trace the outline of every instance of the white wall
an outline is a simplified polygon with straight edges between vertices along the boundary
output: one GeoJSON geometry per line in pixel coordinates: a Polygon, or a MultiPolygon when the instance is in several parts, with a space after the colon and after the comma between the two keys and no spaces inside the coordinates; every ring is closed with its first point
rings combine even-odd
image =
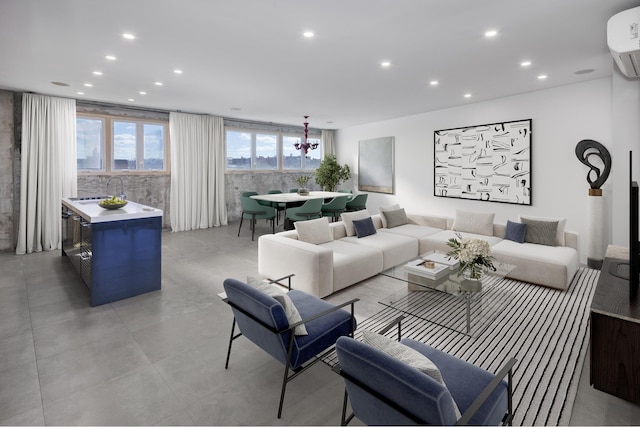
{"type": "MultiPolygon", "coordinates": [[[[629,182],[629,150],[633,151],[633,172],[634,180],[640,181],[640,79],[632,79],[624,77],[615,66],[612,79],[612,131],[614,144],[612,155],[613,163],[611,178],[612,186],[617,190],[616,195],[612,202],[612,211],[626,214],[629,210],[628,190],[629,182]]],[[[629,230],[628,221],[612,221],[611,225],[612,231],[612,244],[629,247],[629,230]]]]}
{"type": "MultiPolygon", "coordinates": [[[[577,84],[478,103],[344,129],[337,132],[337,157],[340,163],[348,163],[355,173],[352,186],[357,189],[358,140],[390,136],[395,137],[395,195],[369,193],[368,209],[375,213],[378,206],[399,202],[408,212],[422,212],[454,216],[456,209],[495,213],[497,223],[505,223],[509,219],[515,222],[519,214],[567,218],[567,229],[580,233],[580,261],[586,263],[587,196],[589,187],[586,177],[589,168],[579,162],[575,154],[575,146],[581,139],[592,139],[601,143],[611,151],[612,141],[612,78],[604,78],[577,84]],[[434,197],[433,134],[435,130],[525,119],[532,119],[532,205],[528,206],[434,197]]],[[[605,196],[605,215],[610,222],[612,185],[609,180],[603,188],[605,196]]],[[[604,236],[606,241],[611,242],[611,223],[605,227],[604,236]]]]}

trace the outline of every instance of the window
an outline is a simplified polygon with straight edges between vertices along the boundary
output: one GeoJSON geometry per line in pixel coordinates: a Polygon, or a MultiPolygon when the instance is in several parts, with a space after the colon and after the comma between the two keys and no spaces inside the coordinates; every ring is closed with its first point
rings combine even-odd
{"type": "Polygon", "coordinates": [[[135,119],[125,119],[121,117],[84,115],[80,113],[77,116],[77,170],[82,173],[99,172],[166,172],[168,168],[166,156],[167,148],[167,122],[135,119]]]}
{"type": "Polygon", "coordinates": [[[294,144],[302,143],[304,136],[276,133],[226,130],[226,170],[285,170],[314,169],[318,167],[322,159],[321,138],[308,138],[309,143],[318,143],[318,148],[308,151],[307,156],[302,155],[301,151],[296,149],[294,144]]]}

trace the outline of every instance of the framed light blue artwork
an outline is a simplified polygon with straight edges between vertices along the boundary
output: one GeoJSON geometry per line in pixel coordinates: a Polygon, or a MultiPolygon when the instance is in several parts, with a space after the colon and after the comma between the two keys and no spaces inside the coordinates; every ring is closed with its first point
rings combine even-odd
{"type": "Polygon", "coordinates": [[[359,141],[358,182],[358,190],[364,191],[394,194],[394,137],[383,137],[372,139],[359,141]]]}

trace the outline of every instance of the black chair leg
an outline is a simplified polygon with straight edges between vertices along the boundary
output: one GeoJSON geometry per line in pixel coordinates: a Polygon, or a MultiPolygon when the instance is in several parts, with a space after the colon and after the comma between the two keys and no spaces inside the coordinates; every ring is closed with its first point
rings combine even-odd
{"type": "Polygon", "coordinates": [[[226,358],[225,369],[228,369],[228,367],[232,345],[232,343],[234,339],[234,333],[236,321],[234,317],[232,324],[231,332],[230,337],[229,343],[227,356],[226,358]]]}
{"type": "Polygon", "coordinates": [[[240,235],[240,231],[242,226],[243,220],[243,215],[241,215],[241,219],[238,231],[238,238],[240,235]]]}

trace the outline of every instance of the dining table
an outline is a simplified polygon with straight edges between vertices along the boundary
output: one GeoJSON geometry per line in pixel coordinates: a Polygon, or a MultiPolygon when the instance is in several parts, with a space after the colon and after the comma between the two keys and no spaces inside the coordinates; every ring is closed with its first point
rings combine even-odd
{"type": "Polygon", "coordinates": [[[277,203],[285,203],[285,214],[284,229],[289,230],[294,228],[292,223],[286,219],[286,208],[290,206],[299,205],[308,200],[315,199],[331,199],[335,197],[353,197],[351,193],[324,191],[311,191],[307,194],[302,195],[295,192],[262,194],[249,196],[253,199],[277,203]]]}

